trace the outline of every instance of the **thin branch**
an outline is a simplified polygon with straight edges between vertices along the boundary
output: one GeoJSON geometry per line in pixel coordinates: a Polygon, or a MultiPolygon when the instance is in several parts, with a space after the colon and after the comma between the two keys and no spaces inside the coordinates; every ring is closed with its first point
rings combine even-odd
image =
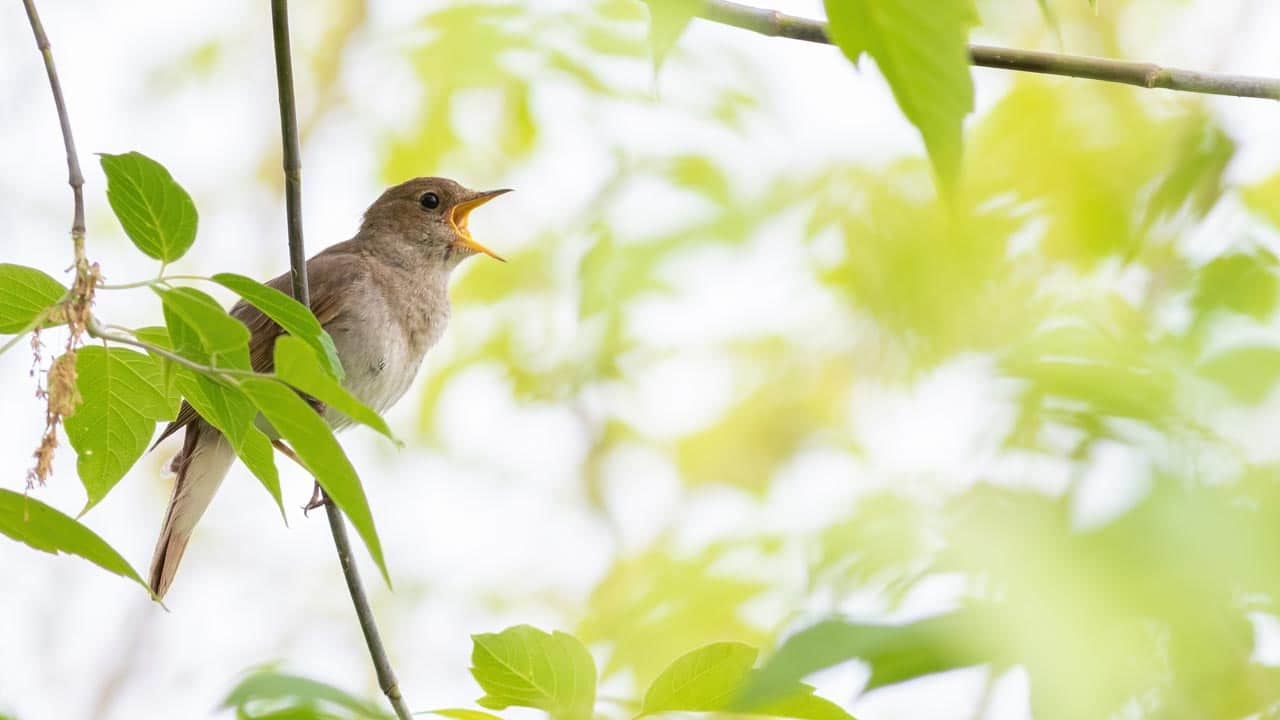
{"type": "MultiPolygon", "coordinates": [[[[969,45],[971,60],[974,66],[1073,77],[1125,84],[1146,88],[1159,88],[1185,92],[1278,100],[1280,96],[1280,79],[1215,73],[1163,67],[1158,64],[977,45],[969,45]]],[[[697,15],[704,19],[766,35],[822,44],[832,44],[825,22],[744,5],[726,0],[704,0],[697,15]]]]}
{"type": "MultiPolygon", "coordinates": [[[[287,0],[272,0],[271,4],[277,81],[281,123],[289,248],[293,295],[303,305],[310,306],[306,261],[302,229],[300,144],[297,123],[289,34],[287,0]]],[[[403,697],[380,635],[368,597],[360,577],[341,510],[331,500],[325,506],[333,539],[351,598],[375,668],[379,684],[400,720],[411,720],[412,716],[403,697]]]]}
{"type": "Polygon", "coordinates": [[[83,180],[66,105],[51,49],[51,45],[43,27],[33,0],[24,0],[24,4],[38,48],[42,55],[55,103],[66,153],[69,176],[68,182],[72,189],[74,203],[73,220],[71,232],[75,248],[77,267],[84,261],[85,218],[83,196],[83,180]]]}
{"type": "Polygon", "coordinates": [[[160,346],[119,333],[111,332],[95,319],[91,318],[87,326],[87,331],[90,336],[102,340],[131,346],[148,351],[197,372],[207,375],[217,377],[234,385],[236,377],[273,379],[288,385],[274,375],[262,374],[247,370],[214,367],[196,362],[160,346]]]}

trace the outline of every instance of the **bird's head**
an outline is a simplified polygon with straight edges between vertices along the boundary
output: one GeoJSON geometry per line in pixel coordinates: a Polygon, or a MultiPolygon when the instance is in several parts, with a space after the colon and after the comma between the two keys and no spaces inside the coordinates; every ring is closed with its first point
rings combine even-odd
{"type": "Polygon", "coordinates": [[[473,239],[468,226],[469,215],[477,207],[511,190],[473,191],[448,178],[419,177],[387,189],[366,211],[361,233],[371,232],[377,236],[390,236],[400,243],[408,243],[452,267],[471,255],[482,253],[501,261],[506,261],[493,251],[473,239]]]}

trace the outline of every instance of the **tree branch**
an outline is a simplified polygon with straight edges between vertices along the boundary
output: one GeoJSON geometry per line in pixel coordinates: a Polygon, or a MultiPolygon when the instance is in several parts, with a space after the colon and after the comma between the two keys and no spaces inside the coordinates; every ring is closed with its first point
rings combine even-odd
{"type": "MultiPolygon", "coordinates": [[[[1280,79],[1213,73],[1162,67],[1158,64],[977,45],[970,45],[971,60],[974,66],[1081,78],[1132,85],[1145,88],[1159,88],[1185,92],[1278,100],[1280,96],[1280,79]]],[[[704,0],[697,15],[704,19],[766,35],[822,44],[832,44],[825,22],[794,16],[723,0],[704,0]]]]}
{"type": "MultiPolygon", "coordinates": [[[[289,33],[287,0],[271,0],[276,71],[281,123],[289,249],[293,295],[296,300],[309,307],[309,291],[302,229],[300,148],[294,92],[289,33]]],[[[375,668],[379,684],[400,720],[411,720],[411,714],[403,697],[380,635],[367,594],[359,575],[342,511],[330,500],[325,505],[331,532],[350,595],[375,668]]]]}
{"type": "Polygon", "coordinates": [[[24,0],[25,9],[39,50],[43,58],[58,116],[65,149],[69,175],[69,184],[72,188],[74,208],[71,232],[75,248],[77,267],[84,261],[85,218],[83,196],[83,180],[68,113],[59,78],[51,51],[51,46],[40,19],[33,0],[24,0]]]}

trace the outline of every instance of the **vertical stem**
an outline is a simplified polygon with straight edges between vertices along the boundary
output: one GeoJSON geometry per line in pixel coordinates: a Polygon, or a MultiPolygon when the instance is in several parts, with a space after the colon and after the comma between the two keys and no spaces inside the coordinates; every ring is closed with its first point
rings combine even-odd
{"type": "Polygon", "coordinates": [[[306,268],[306,256],[303,235],[301,209],[301,161],[289,33],[287,0],[272,0],[271,5],[275,61],[281,126],[283,169],[285,180],[286,213],[293,297],[301,303],[309,306],[309,286],[306,268]]]}
{"type": "MultiPolygon", "coordinates": [[[[293,294],[298,301],[309,306],[309,291],[301,212],[301,161],[289,36],[287,0],[271,0],[276,70],[281,123],[289,248],[293,294]]],[[[325,506],[331,532],[349,592],[374,665],[380,687],[387,697],[400,720],[411,720],[411,714],[403,697],[383,643],[355,561],[344,518],[336,504],[330,501],[325,506]]]]}
{"type": "Polygon", "coordinates": [[[69,174],[69,183],[73,193],[74,211],[71,232],[75,250],[77,269],[84,263],[84,247],[85,225],[83,193],[83,180],[66,105],[52,53],[51,46],[40,19],[33,0],[24,0],[24,4],[38,48],[43,58],[55,104],[64,144],[69,174]]]}

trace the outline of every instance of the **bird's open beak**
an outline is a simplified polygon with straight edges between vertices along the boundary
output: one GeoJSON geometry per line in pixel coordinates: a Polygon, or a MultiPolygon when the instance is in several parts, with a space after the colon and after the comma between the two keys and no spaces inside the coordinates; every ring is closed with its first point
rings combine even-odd
{"type": "Polygon", "coordinates": [[[511,191],[510,189],[501,189],[492,191],[480,192],[472,197],[456,204],[450,214],[450,221],[458,236],[453,245],[460,248],[465,248],[475,252],[483,253],[502,262],[507,262],[501,256],[473,239],[468,227],[468,218],[471,211],[497,197],[511,191]]]}

